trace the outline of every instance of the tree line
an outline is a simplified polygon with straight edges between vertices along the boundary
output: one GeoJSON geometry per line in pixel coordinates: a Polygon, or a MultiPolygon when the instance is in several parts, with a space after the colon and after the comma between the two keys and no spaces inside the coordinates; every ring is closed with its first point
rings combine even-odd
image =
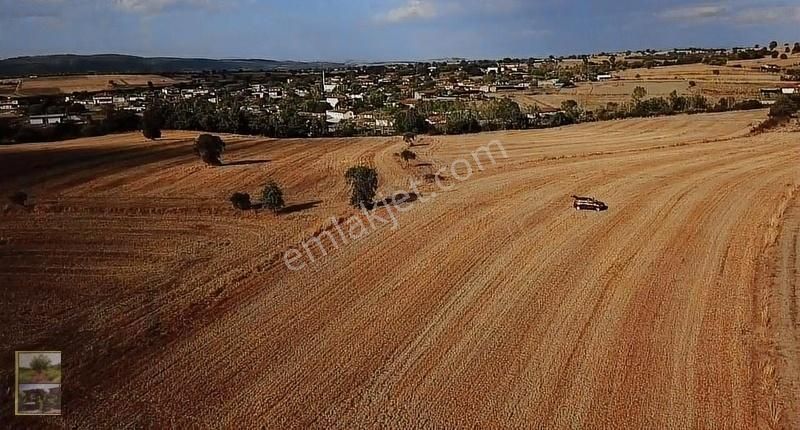
{"type": "MultiPolygon", "coordinates": [[[[142,130],[148,138],[159,138],[161,129],[188,130],[207,132],[258,135],[276,138],[343,137],[371,135],[377,133],[373,129],[359,127],[354,121],[343,121],[333,130],[329,130],[325,118],[320,115],[309,115],[308,99],[288,98],[282,101],[275,112],[252,111],[247,109],[243,97],[219,97],[218,104],[199,98],[168,102],[155,98],[142,116],[129,111],[106,108],[103,120],[94,120],[82,125],[66,123],[50,127],[33,127],[0,122],[0,142],[9,143],[43,142],[142,130]]],[[[535,106],[524,108],[510,98],[496,98],[481,102],[457,101],[419,101],[413,109],[385,108],[378,113],[393,121],[395,134],[463,134],[490,131],[556,127],[584,122],[690,113],[719,112],[762,108],[758,100],[737,101],[733,98],[721,98],[714,104],[702,95],[680,95],[675,91],[666,97],[647,97],[647,91],[642,87],[636,87],[629,102],[619,103],[611,102],[597,109],[589,110],[572,100],[565,101],[558,112],[545,113],[535,106]]]]}

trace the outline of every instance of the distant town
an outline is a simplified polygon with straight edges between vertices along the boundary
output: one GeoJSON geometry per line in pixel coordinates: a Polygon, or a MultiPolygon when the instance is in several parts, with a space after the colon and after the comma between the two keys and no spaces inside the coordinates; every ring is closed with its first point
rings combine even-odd
{"type": "Polygon", "coordinates": [[[257,71],[249,70],[206,71],[149,75],[101,74],[15,77],[0,80],[0,140],[6,143],[63,139],[135,130],[148,110],[155,110],[165,128],[289,137],[392,135],[402,133],[430,133],[455,134],[500,129],[538,128],[625,117],[757,108],[774,103],[780,96],[800,93],[800,44],[772,42],[764,46],[724,49],[688,49],[631,51],[580,56],[469,61],[465,60],[351,66],[323,69],[257,71]],[[710,78],[693,80],[689,68],[702,67],[710,78]],[[674,84],[670,91],[663,90],[664,84],[674,84]]]}

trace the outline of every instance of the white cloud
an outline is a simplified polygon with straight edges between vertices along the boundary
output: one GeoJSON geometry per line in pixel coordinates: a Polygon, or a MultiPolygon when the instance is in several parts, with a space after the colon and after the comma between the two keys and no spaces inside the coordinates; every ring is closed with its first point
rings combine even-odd
{"type": "Polygon", "coordinates": [[[406,4],[390,10],[386,13],[378,17],[379,21],[394,23],[420,19],[430,19],[436,17],[438,13],[436,6],[429,0],[409,0],[406,4]]]}
{"type": "Polygon", "coordinates": [[[767,24],[783,22],[800,22],[800,6],[786,6],[778,4],[762,3],[755,5],[750,2],[731,7],[720,4],[700,4],[664,10],[656,14],[663,19],[688,22],[725,21],[735,24],[767,24]]]}
{"type": "Polygon", "coordinates": [[[688,20],[692,21],[713,19],[725,17],[728,13],[728,9],[723,5],[705,4],[703,5],[698,5],[681,7],[665,10],[659,13],[659,17],[670,20],[688,20]]]}
{"type": "Polygon", "coordinates": [[[118,8],[128,12],[148,14],[158,13],[168,8],[180,7],[197,8],[210,8],[217,5],[210,0],[114,0],[114,5],[118,8]]]}
{"type": "Polygon", "coordinates": [[[738,13],[734,17],[735,21],[748,24],[756,24],[780,22],[796,22],[800,23],[800,6],[787,6],[783,7],[779,6],[777,7],[769,7],[751,8],[745,9],[738,13]]]}
{"type": "Polygon", "coordinates": [[[60,15],[64,0],[29,0],[25,1],[13,0],[0,0],[0,19],[29,18],[36,18],[55,17],[60,15]]]}

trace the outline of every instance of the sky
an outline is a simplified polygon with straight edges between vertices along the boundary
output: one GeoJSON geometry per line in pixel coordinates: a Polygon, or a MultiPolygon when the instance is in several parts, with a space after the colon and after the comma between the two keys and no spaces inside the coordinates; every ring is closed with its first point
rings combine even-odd
{"type": "Polygon", "coordinates": [[[30,368],[30,362],[37,356],[41,355],[45,356],[50,359],[52,365],[56,365],[61,363],[61,353],[41,353],[38,352],[34,353],[19,353],[19,366],[25,368],[30,368]]]}
{"type": "Polygon", "coordinates": [[[459,57],[468,58],[537,57],[652,48],[753,46],[775,40],[786,42],[800,40],[800,5],[799,1],[745,0],[702,2],[687,0],[0,0],[0,58],[30,55],[73,53],[78,54],[118,53],[136,55],[217,58],[254,58],[288,60],[362,61],[419,60],[459,57]]]}

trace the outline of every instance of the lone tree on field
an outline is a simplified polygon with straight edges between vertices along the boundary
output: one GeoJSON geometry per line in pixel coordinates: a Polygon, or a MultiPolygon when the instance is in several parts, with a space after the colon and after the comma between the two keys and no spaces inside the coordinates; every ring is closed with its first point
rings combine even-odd
{"type": "Polygon", "coordinates": [[[12,193],[9,197],[8,197],[11,203],[12,203],[19,206],[25,206],[26,202],[27,202],[28,196],[25,192],[19,191],[12,193]]]}
{"type": "Polygon", "coordinates": [[[233,194],[230,198],[231,203],[233,204],[234,208],[241,210],[248,210],[252,207],[250,195],[246,193],[240,193],[238,192],[233,194]]]}
{"type": "Polygon", "coordinates": [[[220,137],[208,134],[202,134],[196,139],[194,147],[195,152],[206,164],[214,166],[221,166],[222,164],[221,157],[225,149],[225,143],[220,137]]]}
{"type": "Polygon", "coordinates": [[[38,373],[42,373],[48,369],[51,364],[51,360],[47,356],[43,355],[37,355],[31,360],[30,365],[31,369],[38,373]]]}
{"type": "Polygon", "coordinates": [[[413,152],[407,149],[403,150],[400,154],[401,159],[405,162],[407,166],[411,160],[415,160],[417,159],[417,155],[413,152]]]}
{"type": "Polygon", "coordinates": [[[161,131],[164,121],[159,109],[155,108],[150,108],[144,112],[142,120],[142,130],[144,137],[151,140],[155,140],[161,138],[162,134],[161,131]]]}
{"type": "Polygon", "coordinates": [[[417,136],[414,132],[408,132],[403,134],[403,139],[405,143],[412,147],[414,146],[417,136]]]}
{"type": "Polygon", "coordinates": [[[271,180],[265,187],[263,191],[263,205],[274,212],[278,212],[285,207],[285,203],[283,196],[283,192],[279,185],[275,182],[271,180]]]}
{"type": "Polygon", "coordinates": [[[376,170],[372,168],[364,166],[351,167],[346,173],[345,177],[352,188],[352,193],[350,203],[353,207],[371,207],[378,187],[378,175],[376,170]]]}

